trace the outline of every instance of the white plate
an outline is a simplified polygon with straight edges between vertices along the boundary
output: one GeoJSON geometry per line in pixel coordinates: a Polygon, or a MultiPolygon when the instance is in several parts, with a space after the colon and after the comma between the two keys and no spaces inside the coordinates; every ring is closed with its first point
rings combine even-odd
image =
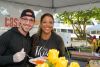
{"type": "Polygon", "coordinates": [[[41,63],[46,61],[47,60],[42,57],[38,57],[38,58],[29,59],[29,62],[33,64],[39,64],[35,62],[37,62],[37,61],[41,63]]]}

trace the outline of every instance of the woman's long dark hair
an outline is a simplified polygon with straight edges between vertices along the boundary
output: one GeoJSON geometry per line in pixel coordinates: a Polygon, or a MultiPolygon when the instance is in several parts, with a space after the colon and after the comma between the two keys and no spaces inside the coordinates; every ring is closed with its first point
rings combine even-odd
{"type": "MultiPolygon", "coordinates": [[[[41,35],[42,31],[41,27],[39,26],[38,32],[36,34],[37,37],[36,38],[34,41],[35,46],[41,38],[41,35]]],[[[49,13],[46,13],[42,15],[40,21],[40,25],[41,25],[42,22],[45,17],[48,16],[52,18],[53,19],[53,23],[54,21],[53,15],[49,13]]],[[[52,31],[53,33],[53,30],[52,31]]]]}

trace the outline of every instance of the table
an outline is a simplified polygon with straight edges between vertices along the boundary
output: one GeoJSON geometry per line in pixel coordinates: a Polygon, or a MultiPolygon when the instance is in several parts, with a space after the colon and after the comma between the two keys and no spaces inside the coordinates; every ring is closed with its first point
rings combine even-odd
{"type": "Polygon", "coordinates": [[[72,56],[85,59],[89,61],[92,60],[100,60],[100,56],[98,57],[92,54],[93,53],[84,52],[74,51],[70,51],[70,52],[72,56]]]}

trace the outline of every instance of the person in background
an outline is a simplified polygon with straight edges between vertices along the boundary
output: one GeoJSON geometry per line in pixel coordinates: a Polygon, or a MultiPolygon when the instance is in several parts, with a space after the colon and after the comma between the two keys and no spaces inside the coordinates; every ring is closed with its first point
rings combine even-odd
{"type": "Polygon", "coordinates": [[[98,43],[96,51],[98,53],[100,53],[100,37],[99,35],[98,43]]]}
{"type": "Polygon", "coordinates": [[[95,52],[97,47],[97,41],[96,36],[93,36],[92,41],[92,46],[93,52],[95,52]]]}
{"type": "Polygon", "coordinates": [[[18,27],[14,27],[9,30],[0,36],[0,67],[27,67],[27,60],[28,58],[26,57],[26,53],[27,55],[30,51],[31,47],[31,42],[29,34],[29,32],[32,28],[35,22],[35,17],[34,12],[30,9],[27,9],[23,10],[23,11],[20,17],[20,26],[18,27]]]}
{"type": "Polygon", "coordinates": [[[54,32],[53,28],[54,24],[54,20],[53,16],[49,13],[46,13],[42,15],[40,20],[40,24],[38,32],[31,37],[33,47],[32,50],[31,55],[32,57],[36,57],[47,56],[48,50],[52,49],[56,49],[60,51],[60,55],[58,56],[64,56],[65,54],[65,48],[64,43],[62,39],[59,35],[54,32]]]}

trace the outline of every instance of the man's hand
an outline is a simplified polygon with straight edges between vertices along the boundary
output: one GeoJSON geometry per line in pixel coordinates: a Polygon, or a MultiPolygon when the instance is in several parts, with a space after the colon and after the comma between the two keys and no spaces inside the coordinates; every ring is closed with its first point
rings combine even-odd
{"type": "Polygon", "coordinates": [[[22,62],[20,61],[24,60],[26,53],[25,51],[24,53],[24,48],[22,48],[20,52],[15,53],[13,56],[13,61],[16,62],[22,62]]]}

